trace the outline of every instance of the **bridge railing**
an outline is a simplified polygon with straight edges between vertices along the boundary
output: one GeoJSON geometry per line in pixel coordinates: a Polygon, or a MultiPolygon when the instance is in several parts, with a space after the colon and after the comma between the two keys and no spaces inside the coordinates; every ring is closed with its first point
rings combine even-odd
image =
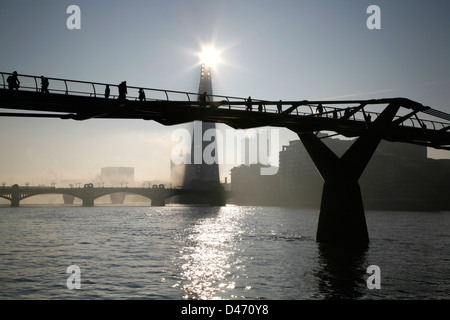
{"type": "MultiPolygon", "coordinates": [[[[296,108],[295,111],[297,115],[313,117],[331,118],[338,119],[345,119],[353,121],[360,121],[364,122],[368,125],[380,115],[382,110],[379,112],[371,110],[368,110],[367,105],[362,107],[359,105],[351,107],[347,106],[350,102],[342,103],[342,107],[336,107],[321,105],[322,110],[318,112],[318,105],[322,103],[312,103],[304,104],[296,108]],[[350,115],[346,115],[347,111],[350,115]]],[[[450,120],[449,115],[430,108],[423,111],[426,115],[443,120],[447,120],[447,122],[428,119],[423,117],[419,118],[416,113],[398,123],[398,125],[407,127],[436,130],[450,130],[450,120]]],[[[412,110],[405,109],[393,118],[394,122],[402,118],[412,110]]],[[[352,102],[354,104],[361,104],[358,102],[352,102]]],[[[332,102],[337,104],[337,102],[332,102]]]]}
{"type": "MultiPolygon", "coordinates": [[[[292,107],[291,115],[332,118],[366,122],[368,124],[379,116],[380,112],[370,111],[363,107],[357,106],[351,107],[347,105],[357,103],[353,101],[333,101],[328,105],[317,102],[299,101],[272,101],[252,99],[252,112],[278,113],[277,105],[282,104],[282,111],[292,107]],[[345,111],[353,111],[350,116],[346,116],[345,111]],[[318,104],[322,104],[322,111],[318,111],[318,104]]],[[[139,90],[144,90],[146,101],[188,101],[195,105],[240,110],[247,110],[248,102],[246,98],[220,95],[207,95],[203,100],[199,93],[160,89],[146,88],[131,86],[127,86],[127,100],[139,100],[139,90]]],[[[108,99],[118,99],[118,85],[105,83],[64,79],[60,78],[46,77],[49,82],[48,93],[82,96],[105,99],[105,90],[108,85],[111,91],[108,99]]],[[[415,115],[398,124],[409,127],[438,130],[449,130],[450,120],[445,118],[448,122],[437,121],[428,119],[420,119],[415,115]]],[[[41,92],[41,76],[18,74],[18,79],[20,83],[20,90],[36,92],[41,92]]],[[[13,73],[0,72],[2,82],[0,88],[8,89],[7,79],[13,73]]],[[[440,118],[437,110],[430,109],[429,115],[440,118]]],[[[398,115],[395,119],[400,119],[402,115],[398,115]]]]}
{"type": "MultiPolygon", "coordinates": [[[[239,110],[246,109],[247,99],[241,97],[218,95],[207,95],[204,102],[200,102],[202,96],[198,93],[172,90],[149,88],[132,86],[127,85],[127,93],[126,98],[129,100],[139,100],[139,92],[142,88],[144,92],[146,101],[186,101],[201,105],[212,105],[218,107],[225,107],[239,110]]],[[[109,99],[118,99],[119,95],[119,84],[114,84],[97,82],[73,80],[50,77],[44,77],[49,81],[48,90],[49,93],[82,96],[98,98],[105,98],[105,90],[108,85],[110,89],[109,99]]],[[[36,92],[42,92],[42,87],[41,76],[18,74],[17,76],[20,83],[20,90],[36,92]]],[[[253,99],[253,110],[256,110],[261,103],[265,112],[276,112],[275,108],[267,108],[268,101],[253,99]]],[[[2,82],[0,87],[4,89],[8,89],[7,79],[13,73],[0,72],[2,82]]],[[[302,113],[296,111],[297,115],[302,113]]]]}
{"type": "MultiPolygon", "coordinates": [[[[119,84],[114,84],[97,82],[73,80],[49,77],[45,77],[49,82],[48,89],[49,93],[72,95],[100,98],[105,98],[105,90],[108,85],[110,89],[109,99],[117,99],[119,96],[119,84]]],[[[181,91],[160,89],[131,86],[127,86],[127,99],[132,100],[139,100],[139,92],[141,88],[144,92],[146,101],[188,101],[197,103],[201,97],[198,93],[181,91]]],[[[18,74],[17,76],[20,83],[20,90],[36,92],[42,92],[42,87],[41,76],[28,75],[24,74],[18,74]]],[[[216,95],[208,95],[206,98],[206,103],[218,100],[231,101],[229,99],[245,101],[245,98],[216,95]]],[[[13,73],[0,72],[1,76],[1,82],[0,87],[4,89],[8,89],[8,84],[7,79],[13,73]]]]}

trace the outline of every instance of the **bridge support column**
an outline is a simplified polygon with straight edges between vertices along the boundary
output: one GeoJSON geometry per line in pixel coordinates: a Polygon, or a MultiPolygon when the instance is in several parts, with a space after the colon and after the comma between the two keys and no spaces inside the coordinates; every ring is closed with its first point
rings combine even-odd
{"type": "Polygon", "coordinates": [[[82,206],[85,207],[94,207],[94,199],[90,198],[86,198],[82,199],[83,203],[82,206]]]}
{"type": "Polygon", "coordinates": [[[19,198],[14,198],[13,196],[13,199],[11,201],[11,207],[19,207],[19,202],[20,202],[19,198]]]}
{"type": "Polygon", "coordinates": [[[301,140],[323,178],[324,182],[316,239],[320,243],[339,244],[351,247],[367,247],[369,239],[360,187],[358,181],[378,145],[383,137],[383,132],[391,123],[399,108],[399,104],[393,103],[388,105],[385,109],[369,128],[365,134],[359,137],[341,158],[337,157],[322,141],[312,133],[298,133],[301,140]]]}
{"type": "Polygon", "coordinates": [[[13,185],[11,195],[11,207],[19,207],[20,198],[20,194],[19,187],[16,183],[16,185],[13,185]]]}
{"type": "Polygon", "coordinates": [[[165,198],[163,197],[155,197],[151,198],[151,206],[165,206],[165,198]]]}

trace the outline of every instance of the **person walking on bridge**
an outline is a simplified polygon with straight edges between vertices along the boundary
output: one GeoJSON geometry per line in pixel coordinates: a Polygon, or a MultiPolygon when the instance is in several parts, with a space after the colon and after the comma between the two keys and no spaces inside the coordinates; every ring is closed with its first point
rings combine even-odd
{"type": "Polygon", "coordinates": [[[316,109],[318,115],[320,116],[323,112],[324,110],[322,104],[319,104],[316,109]]]}
{"type": "Polygon", "coordinates": [[[110,89],[109,85],[106,85],[105,92],[105,98],[108,99],[110,95],[110,89]]]}
{"type": "Polygon", "coordinates": [[[9,90],[13,90],[14,89],[18,90],[20,86],[20,81],[18,80],[18,76],[17,71],[14,71],[12,75],[11,75],[7,78],[8,86],[9,90]]]}
{"type": "Polygon", "coordinates": [[[49,82],[47,78],[43,76],[39,77],[41,78],[41,93],[49,93],[48,86],[49,86],[49,82]]]}
{"type": "Polygon", "coordinates": [[[146,101],[146,96],[144,91],[141,87],[139,90],[139,100],[142,101],[146,101]]]}
{"type": "Polygon", "coordinates": [[[278,104],[277,105],[277,113],[281,113],[282,111],[282,100],[279,100],[278,104]]]}
{"type": "Polygon", "coordinates": [[[252,99],[250,95],[247,100],[246,109],[248,111],[252,111],[252,99]]]}
{"type": "Polygon", "coordinates": [[[127,88],[126,81],[124,81],[118,86],[119,94],[118,100],[126,100],[127,88]]]}

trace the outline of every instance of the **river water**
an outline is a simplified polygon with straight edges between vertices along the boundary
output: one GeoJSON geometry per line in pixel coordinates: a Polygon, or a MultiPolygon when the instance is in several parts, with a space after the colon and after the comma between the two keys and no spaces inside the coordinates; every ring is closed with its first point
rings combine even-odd
{"type": "Polygon", "coordinates": [[[354,256],[344,251],[331,251],[315,242],[318,214],[316,210],[309,210],[263,207],[201,207],[179,206],[153,207],[152,206],[102,206],[89,208],[74,206],[23,206],[19,208],[0,207],[0,299],[162,299],[169,300],[192,299],[266,299],[274,300],[313,299],[450,299],[450,212],[387,212],[367,211],[366,216],[371,243],[367,251],[354,256]],[[67,286],[67,268],[73,265],[80,267],[80,289],[69,290],[67,286]],[[369,265],[377,265],[380,269],[380,289],[369,289],[367,284],[369,265]]]}

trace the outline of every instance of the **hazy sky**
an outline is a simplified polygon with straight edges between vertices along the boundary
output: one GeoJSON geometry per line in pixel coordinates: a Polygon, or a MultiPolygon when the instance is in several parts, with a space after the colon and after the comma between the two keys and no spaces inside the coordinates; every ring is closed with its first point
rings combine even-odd
{"type": "MultiPolygon", "coordinates": [[[[222,53],[223,62],[213,72],[213,90],[217,94],[276,100],[335,98],[362,98],[405,97],[450,113],[450,45],[448,33],[450,29],[450,2],[445,0],[420,1],[414,0],[379,1],[347,0],[253,0],[198,1],[194,0],[128,1],[100,1],[58,0],[28,1],[0,1],[0,71],[11,72],[16,70],[20,73],[118,84],[125,79],[132,86],[191,91],[197,91],[199,78],[198,53],[202,44],[213,43],[222,53]],[[381,30],[369,30],[366,25],[368,5],[377,4],[381,10],[381,30]],[[69,30],[66,26],[68,5],[78,5],[81,9],[81,30],[69,30]]],[[[92,120],[81,122],[56,120],[0,118],[1,183],[49,183],[63,179],[80,179],[84,182],[100,174],[101,166],[135,166],[136,180],[169,179],[170,167],[171,134],[176,127],[166,127],[150,121],[92,120]]],[[[282,136],[284,142],[297,137],[286,130],[282,136]]]]}

